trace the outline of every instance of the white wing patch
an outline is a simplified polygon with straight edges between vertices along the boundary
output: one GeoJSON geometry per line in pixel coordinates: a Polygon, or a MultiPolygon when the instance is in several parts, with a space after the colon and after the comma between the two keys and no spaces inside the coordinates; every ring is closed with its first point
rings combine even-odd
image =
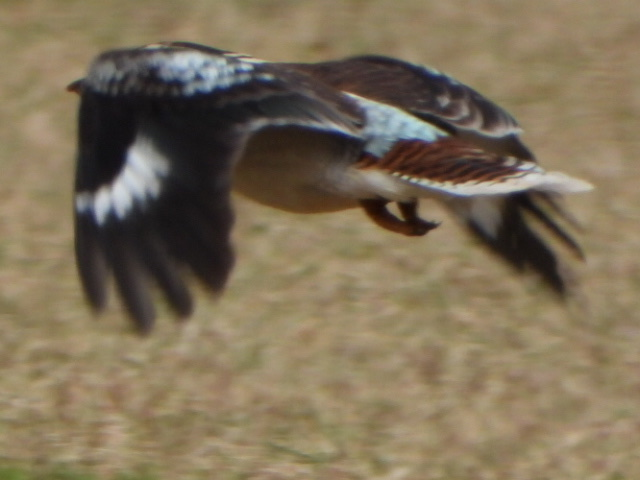
{"type": "Polygon", "coordinates": [[[127,152],[126,159],[122,169],[112,182],[102,186],[96,191],[84,191],[76,193],[75,204],[77,212],[81,214],[91,213],[99,225],[104,225],[111,214],[120,220],[125,219],[136,205],[143,206],[151,199],[157,198],[161,194],[162,181],[169,173],[170,167],[168,159],[158,152],[150,139],[144,136],[138,136],[127,152]]]}

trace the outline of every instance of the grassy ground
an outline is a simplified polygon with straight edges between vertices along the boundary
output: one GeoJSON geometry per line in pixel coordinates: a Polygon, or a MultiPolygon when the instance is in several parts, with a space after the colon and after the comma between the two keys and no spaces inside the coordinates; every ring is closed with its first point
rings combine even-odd
{"type": "Polygon", "coordinates": [[[640,478],[640,173],[634,154],[640,150],[640,62],[640,22],[636,0],[499,1],[339,0],[228,0],[156,1],[3,0],[0,6],[0,338],[0,461],[10,479],[55,478],[57,465],[98,478],[133,478],[137,471],[154,478],[447,480],[452,479],[575,479],[630,480],[640,478]],[[590,259],[582,270],[584,296],[567,310],[545,297],[535,284],[521,281],[466,239],[450,221],[424,239],[406,239],[375,228],[359,211],[307,218],[279,213],[238,200],[236,240],[240,261],[226,295],[216,303],[201,297],[196,318],[179,328],[164,318],[154,336],[143,341],[131,335],[118,308],[94,323],[80,296],[72,258],[70,213],[76,98],[64,92],[65,84],[81,76],[90,58],[102,49],[164,39],[192,40],[276,60],[314,60],[366,52],[390,54],[436,66],[468,82],[509,108],[528,130],[526,138],[546,166],[590,179],[599,189],[569,202],[586,227],[584,243],[590,259]]]}

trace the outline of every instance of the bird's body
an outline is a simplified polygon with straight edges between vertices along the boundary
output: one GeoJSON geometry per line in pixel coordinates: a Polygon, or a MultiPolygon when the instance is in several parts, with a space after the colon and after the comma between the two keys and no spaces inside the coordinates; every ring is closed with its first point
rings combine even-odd
{"type": "Polygon", "coordinates": [[[272,63],[199,45],[178,42],[103,53],[94,61],[86,77],[70,87],[81,94],[76,199],[76,250],[81,278],[91,304],[100,310],[106,302],[106,278],[112,273],[127,308],[141,331],[150,329],[155,315],[147,284],[156,282],[178,315],[190,315],[193,303],[183,276],[185,267],[214,292],[222,289],[234,263],[229,237],[233,222],[230,193],[232,189],[264,205],[296,213],[332,212],[360,206],[381,227],[408,235],[422,235],[438,225],[418,218],[416,205],[422,197],[440,200],[473,234],[518,269],[534,269],[556,292],[565,293],[566,287],[555,252],[537,233],[525,214],[532,217],[578,254],[580,249],[553,218],[567,218],[554,199],[559,194],[587,190],[589,184],[557,172],[545,172],[519,138],[520,128],[508,113],[472,89],[439,72],[386,57],[366,56],[319,64],[272,63]],[[389,202],[398,203],[400,218],[386,209],[389,202]]]}
{"type": "Polygon", "coordinates": [[[360,142],[348,137],[335,136],[322,132],[293,127],[289,128],[266,129],[250,139],[234,172],[233,190],[259,203],[282,210],[297,213],[317,213],[337,211],[357,207],[357,196],[351,195],[349,190],[356,184],[356,179],[345,173],[353,165],[353,160],[360,152],[360,142]]]}

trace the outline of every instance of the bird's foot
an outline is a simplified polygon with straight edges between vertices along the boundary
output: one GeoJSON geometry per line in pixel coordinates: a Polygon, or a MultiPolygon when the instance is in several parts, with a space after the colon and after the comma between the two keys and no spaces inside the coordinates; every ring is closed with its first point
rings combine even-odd
{"type": "Polygon", "coordinates": [[[417,202],[412,202],[408,203],[398,202],[398,205],[402,219],[397,217],[387,210],[387,205],[389,201],[382,199],[364,199],[359,202],[365,212],[377,225],[388,230],[408,236],[423,236],[431,230],[439,226],[439,223],[427,221],[420,218],[417,214],[417,202]]]}
{"type": "Polygon", "coordinates": [[[436,228],[440,225],[440,222],[433,222],[425,220],[419,217],[417,212],[418,206],[417,200],[412,202],[398,202],[397,204],[405,223],[413,229],[414,233],[410,235],[417,236],[421,236],[436,228]]]}

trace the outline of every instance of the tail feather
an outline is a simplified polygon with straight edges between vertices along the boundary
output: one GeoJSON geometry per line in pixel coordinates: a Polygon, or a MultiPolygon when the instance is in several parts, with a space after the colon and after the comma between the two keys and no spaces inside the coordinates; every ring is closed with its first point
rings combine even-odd
{"type": "Polygon", "coordinates": [[[571,220],[565,218],[559,204],[545,194],[536,192],[523,192],[506,196],[486,196],[462,199],[458,198],[449,205],[456,216],[462,221],[473,236],[519,272],[532,271],[540,277],[546,286],[563,298],[571,292],[572,278],[567,267],[554,247],[553,238],[580,258],[584,258],[581,248],[557,220],[571,220]]]}

